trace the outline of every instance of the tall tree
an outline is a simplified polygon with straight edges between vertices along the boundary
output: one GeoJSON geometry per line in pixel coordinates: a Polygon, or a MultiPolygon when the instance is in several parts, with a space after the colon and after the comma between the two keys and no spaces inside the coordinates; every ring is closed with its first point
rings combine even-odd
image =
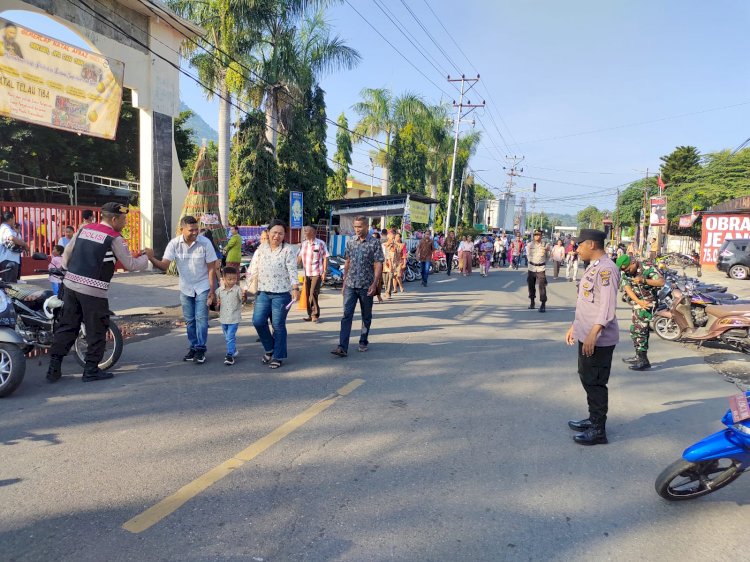
{"type": "Polygon", "coordinates": [[[673,184],[683,181],[700,167],[701,156],[696,147],[692,146],[678,146],[673,152],[659,158],[663,163],[660,168],[663,181],[667,184],[673,184]]]}
{"type": "Polygon", "coordinates": [[[266,135],[276,155],[279,132],[286,132],[294,112],[293,107],[307,92],[316,87],[320,78],[327,73],[356,67],[362,58],[356,50],[346,45],[343,39],[333,34],[330,25],[325,19],[323,9],[332,2],[328,0],[273,0],[274,9],[262,19],[262,42],[256,54],[258,70],[262,78],[249,87],[249,98],[255,102],[263,104],[266,117],[266,135]]]}
{"type": "Polygon", "coordinates": [[[425,186],[427,147],[418,141],[414,125],[409,122],[395,133],[391,148],[391,157],[389,161],[390,193],[412,193],[425,194],[425,186]]]}
{"type": "Polygon", "coordinates": [[[257,225],[266,223],[276,216],[277,165],[265,136],[265,117],[262,112],[256,111],[248,114],[242,121],[236,136],[236,150],[237,172],[232,179],[232,195],[230,215],[230,222],[236,224],[257,225]]]}
{"type": "Polygon", "coordinates": [[[586,228],[601,229],[603,225],[603,220],[605,217],[605,211],[601,211],[596,206],[590,205],[577,213],[578,228],[582,229],[586,228]]]}
{"type": "Polygon", "coordinates": [[[382,194],[389,194],[389,163],[390,150],[393,133],[426,109],[424,102],[415,94],[407,92],[401,96],[394,98],[389,90],[382,88],[377,89],[365,88],[360,93],[362,100],[354,104],[353,108],[360,116],[360,120],[355,127],[355,132],[361,139],[366,136],[372,138],[382,135],[385,135],[384,149],[379,151],[378,160],[382,168],[382,194]]]}
{"type": "Polygon", "coordinates": [[[199,25],[206,30],[206,35],[195,41],[186,41],[183,46],[192,66],[197,69],[200,80],[205,85],[207,98],[212,99],[216,92],[219,96],[218,149],[218,182],[220,214],[225,218],[228,212],[230,167],[230,126],[232,97],[243,89],[246,75],[240,71],[237,61],[246,60],[260,39],[258,22],[269,13],[271,1],[245,0],[168,0],[168,4],[175,12],[199,25]]]}
{"type": "Polygon", "coordinates": [[[348,121],[344,112],[342,112],[337,120],[338,128],[336,134],[336,152],[333,159],[336,164],[336,169],[333,174],[329,177],[327,195],[329,199],[340,199],[345,197],[347,188],[347,181],[352,161],[351,155],[352,151],[352,140],[349,131],[348,121]]]}

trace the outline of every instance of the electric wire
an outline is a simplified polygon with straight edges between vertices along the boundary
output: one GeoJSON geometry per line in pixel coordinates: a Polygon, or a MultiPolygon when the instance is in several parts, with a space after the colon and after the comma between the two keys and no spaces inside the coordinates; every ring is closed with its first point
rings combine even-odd
{"type": "MultiPolygon", "coordinates": [[[[173,62],[156,52],[137,38],[133,36],[90,6],[83,0],[75,0],[80,4],[86,8],[84,10],[96,19],[130,39],[186,76],[197,83],[208,92],[224,100],[241,113],[250,116],[250,112],[245,109],[231,100],[224,97],[221,93],[216,91],[196,77],[192,75],[173,62]]],[[[376,179],[375,176],[363,171],[350,166],[349,170],[354,171],[370,178],[376,179]]],[[[284,132],[278,130],[272,127],[268,127],[279,135],[284,137],[284,132]]],[[[330,156],[326,155],[326,159],[332,163],[337,164],[330,156]]],[[[379,181],[389,182],[389,180],[384,178],[379,181]]],[[[73,0],[67,0],[70,4],[74,4],[73,0]]]]}

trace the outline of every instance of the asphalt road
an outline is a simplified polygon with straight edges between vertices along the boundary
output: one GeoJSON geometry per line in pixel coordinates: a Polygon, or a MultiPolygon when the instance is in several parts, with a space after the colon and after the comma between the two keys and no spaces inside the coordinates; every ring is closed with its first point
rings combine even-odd
{"type": "Polygon", "coordinates": [[[323,324],[304,324],[297,310],[290,317],[290,360],[276,372],[260,365],[260,349],[248,321],[240,329],[240,354],[234,367],[224,367],[220,328],[213,322],[206,365],[182,364],[187,338],[179,331],[126,346],[115,380],[81,384],[72,358],[65,363],[66,376],[56,386],[44,382],[45,364],[31,363],[21,389],[0,402],[0,560],[157,560],[209,561],[362,560],[730,560],[742,555],[750,512],[750,476],[704,499],[678,504],[664,502],[653,491],[654,478],[690,444],[717,429],[735,387],[724,381],[695,348],[653,339],[650,373],[630,373],[619,360],[631,353],[626,308],[621,309],[621,343],[616,350],[610,390],[609,445],[586,448],[574,444],[566,420],[586,416],[585,398],[577,378],[575,350],[564,345],[563,336],[574,314],[574,284],[552,281],[547,314],[526,310],[525,272],[493,271],[488,279],[434,276],[426,289],[407,283],[407,293],[375,308],[370,352],[357,354],[354,338],[348,359],[329,355],[337,340],[341,298],[325,292],[323,324]]]}

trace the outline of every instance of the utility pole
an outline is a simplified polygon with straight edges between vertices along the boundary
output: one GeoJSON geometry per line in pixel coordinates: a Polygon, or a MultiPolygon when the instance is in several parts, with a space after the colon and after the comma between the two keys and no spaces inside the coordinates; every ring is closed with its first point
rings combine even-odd
{"type": "MultiPolygon", "coordinates": [[[[457,205],[455,226],[455,230],[458,230],[459,219],[461,214],[462,204],[461,206],[462,200],[463,188],[465,183],[468,176],[469,170],[468,166],[467,166],[462,176],[462,180],[460,186],[459,195],[457,205]]],[[[447,231],[445,233],[447,236],[447,231]]]]}
{"type": "Polygon", "coordinates": [[[371,170],[370,191],[370,197],[373,197],[373,192],[374,172],[375,164],[373,159],[374,158],[370,157],[371,166],[371,170]]]}
{"type": "Polygon", "coordinates": [[[447,233],[449,227],[456,167],[457,149],[461,120],[468,115],[478,107],[485,107],[485,101],[480,104],[471,104],[470,99],[467,104],[463,102],[464,95],[468,93],[478,82],[480,78],[479,74],[474,78],[466,78],[464,74],[459,79],[453,79],[448,75],[448,81],[452,83],[457,82],[461,82],[460,96],[458,105],[454,100],[453,105],[456,109],[455,131],[453,156],[448,198],[448,204],[444,226],[444,232],[447,233]],[[466,90],[465,87],[467,83],[471,85],[466,90]],[[464,114],[465,108],[469,110],[464,114]]]}

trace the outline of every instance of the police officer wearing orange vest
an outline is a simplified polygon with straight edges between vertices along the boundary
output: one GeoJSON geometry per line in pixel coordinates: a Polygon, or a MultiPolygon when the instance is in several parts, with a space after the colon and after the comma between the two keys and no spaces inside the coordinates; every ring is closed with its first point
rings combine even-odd
{"type": "Polygon", "coordinates": [[[112,202],[102,206],[100,223],[87,224],[76,233],[66,247],[62,257],[63,266],[67,271],[63,283],[63,309],[50,352],[50,362],[47,375],[48,382],[55,382],[61,378],[61,364],[78,336],[82,322],[86,329],[87,350],[82,381],[87,382],[112,378],[114,374],[100,370],[99,365],[104,354],[110,315],[108,299],[108,290],[118,260],[128,271],[142,271],[148,266],[148,258],[144,255],[134,259],[119,231],[125,227],[128,210],[127,206],[112,202]]]}

